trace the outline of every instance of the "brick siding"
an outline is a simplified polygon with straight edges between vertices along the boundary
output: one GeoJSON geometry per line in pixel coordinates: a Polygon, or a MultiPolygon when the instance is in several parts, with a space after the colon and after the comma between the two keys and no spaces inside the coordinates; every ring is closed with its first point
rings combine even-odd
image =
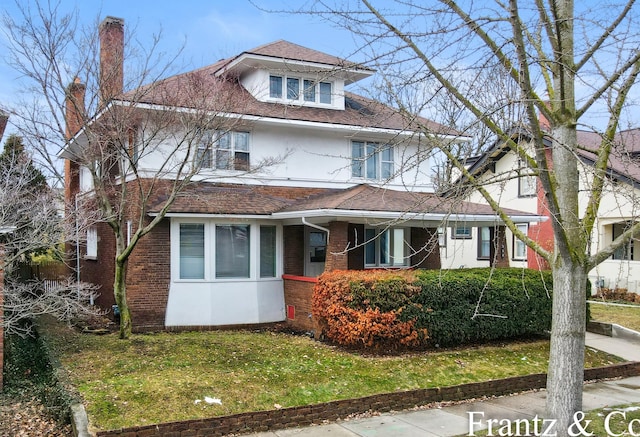
{"type": "Polygon", "coordinates": [[[284,292],[285,308],[293,307],[294,313],[294,318],[289,318],[290,315],[287,310],[287,323],[294,329],[302,331],[316,331],[316,325],[312,315],[312,302],[313,288],[317,282],[317,278],[296,277],[292,277],[288,275],[284,275],[284,292]]]}
{"type": "Polygon", "coordinates": [[[164,329],[165,318],[170,282],[170,219],[164,219],[154,228],[152,232],[141,239],[129,258],[127,277],[127,286],[128,302],[130,306],[134,330],[138,332],[143,331],[155,331],[164,329]]]}
{"type": "MultiPolygon", "coordinates": [[[[448,387],[411,390],[304,406],[265,411],[243,413],[234,415],[187,421],[135,427],[117,430],[96,432],[97,437],[115,436],[128,437],[178,437],[221,436],[233,433],[252,433],[324,423],[346,417],[350,415],[372,411],[381,412],[397,411],[438,402],[457,401],[488,396],[500,396],[535,389],[540,389],[546,387],[546,374],[530,375],[448,387]]],[[[640,376],[640,362],[634,362],[592,369],[585,369],[584,380],[592,380],[619,377],[640,376]]]]}
{"type": "Polygon", "coordinates": [[[349,226],[347,222],[329,222],[329,229],[330,233],[327,245],[326,254],[325,271],[340,270],[344,270],[348,269],[348,253],[347,249],[349,248],[348,229],[349,226]]]}

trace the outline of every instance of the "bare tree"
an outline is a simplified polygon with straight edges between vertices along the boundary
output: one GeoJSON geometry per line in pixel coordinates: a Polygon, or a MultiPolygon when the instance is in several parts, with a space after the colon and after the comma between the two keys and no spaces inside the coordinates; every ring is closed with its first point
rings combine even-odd
{"type": "MultiPolygon", "coordinates": [[[[125,34],[123,20],[110,17],[85,29],[78,24],[77,13],[61,14],[56,4],[35,2],[35,6],[19,6],[22,17],[5,17],[5,27],[10,41],[11,65],[31,82],[30,96],[36,96],[37,105],[24,105],[15,111],[20,117],[27,138],[32,139],[44,161],[56,166],[51,150],[53,144],[64,150],[58,155],[66,160],[65,181],[71,212],[76,206],[82,216],[87,211],[99,211],[98,227],[113,235],[115,249],[113,259],[109,261],[114,273],[114,297],[120,313],[120,337],[130,337],[133,323],[127,301],[127,262],[141,238],[149,234],[164,218],[176,199],[183,196],[193,182],[208,179],[201,170],[211,164],[211,148],[217,137],[244,122],[238,115],[246,103],[236,96],[232,99],[228,91],[229,81],[215,77],[206,68],[172,76],[178,57],[159,52],[160,35],[154,36],[150,44],[138,43],[129,33],[125,34]]],[[[235,168],[244,170],[239,176],[262,171],[280,161],[282,156],[251,163],[235,163],[235,168]]]]}
{"type": "MultiPolygon", "coordinates": [[[[546,194],[555,240],[552,249],[546,249],[519,231],[479,179],[469,173],[455,151],[445,147],[439,148],[493,208],[514,234],[548,262],[554,278],[553,317],[548,381],[547,407],[548,417],[557,419],[557,435],[566,435],[576,413],[581,409],[585,342],[585,292],[588,272],[640,232],[640,222],[636,221],[610,244],[596,252],[590,241],[607,182],[607,164],[615,150],[613,141],[640,71],[640,36],[637,32],[638,9],[632,0],[618,4],[574,6],[573,0],[522,2],[474,2],[447,0],[424,2],[404,0],[377,6],[374,0],[338,2],[315,1],[310,10],[296,12],[319,14],[331,21],[347,27],[363,39],[362,47],[373,56],[383,75],[390,71],[387,88],[396,104],[415,123],[416,98],[407,98],[406,85],[422,78],[435,84],[452,97],[451,104],[460,108],[515,152],[538,178],[546,194]],[[595,112],[606,113],[606,126],[598,131],[602,142],[592,151],[594,165],[587,189],[588,200],[582,211],[579,205],[579,170],[577,126],[593,129],[587,117],[595,112]],[[495,73],[493,79],[501,78],[512,92],[487,98],[486,80],[475,80],[488,68],[495,73]],[[499,114],[506,114],[525,129],[531,139],[530,148],[512,138],[499,114]],[[548,132],[539,123],[538,112],[549,122],[548,132]],[[505,112],[486,104],[488,100],[499,104],[505,112]],[[398,82],[395,71],[403,71],[404,82],[398,82]]],[[[424,126],[423,134],[437,139],[424,126]]]]}
{"type": "Polygon", "coordinates": [[[55,191],[46,184],[43,176],[33,164],[26,152],[22,148],[20,138],[12,134],[5,144],[5,150],[0,157],[0,229],[8,229],[12,231],[5,236],[5,256],[0,262],[5,273],[3,329],[6,333],[24,335],[31,331],[31,322],[35,317],[45,314],[53,316],[60,320],[70,321],[81,316],[97,314],[96,308],[89,305],[90,301],[97,296],[97,287],[89,284],[79,283],[71,278],[59,281],[19,278],[18,265],[29,260],[32,255],[46,249],[55,249],[67,238],[74,238],[73,229],[65,229],[65,222],[59,214],[59,208],[62,204],[55,191]]]}

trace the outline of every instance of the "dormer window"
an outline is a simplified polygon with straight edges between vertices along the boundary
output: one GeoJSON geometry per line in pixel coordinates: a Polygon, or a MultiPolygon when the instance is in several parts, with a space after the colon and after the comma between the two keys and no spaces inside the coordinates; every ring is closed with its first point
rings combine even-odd
{"type": "Polygon", "coordinates": [[[329,105],[332,104],[333,86],[331,82],[317,82],[312,80],[294,76],[269,75],[269,97],[273,99],[284,99],[293,102],[305,102],[325,104],[329,105]],[[286,90],[284,88],[286,83],[286,90]]]}

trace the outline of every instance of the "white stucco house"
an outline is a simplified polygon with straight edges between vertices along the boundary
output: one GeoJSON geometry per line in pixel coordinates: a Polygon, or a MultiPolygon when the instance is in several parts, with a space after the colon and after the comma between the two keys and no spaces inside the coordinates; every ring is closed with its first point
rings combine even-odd
{"type": "MultiPolygon", "coordinates": [[[[348,86],[374,75],[373,69],[282,40],[251,49],[205,67],[151,84],[147,88],[125,91],[118,84],[106,89],[112,91],[97,121],[119,108],[134,107],[156,115],[194,110],[195,102],[188,96],[192,86],[216,91],[197,104],[214,107],[223,98],[226,110],[217,112],[216,118],[230,120],[227,129],[209,129],[206,125],[196,156],[201,170],[171,207],[160,225],[138,243],[129,260],[127,289],[135,330],[209,326],[246,325],[286,321],[306,329],[311,326],[310,299],[314,279],[326,269],[441,268],[438,229],[443,222],[474,226],[493,226],[500,222],[488,205],[444,199],[433,193],[429,137],[444,141],[469,141],[458,132],[423,118],[410,123],[395,109],[348,91],[348,86]],[[252,166],[273,156],[286,157],[264,171],[251,172],[252,166]]],[[[100,225],[89,231],[82,245],[81,279],[102,285],[99,304],[109,309],[112,304],[114,238],[108,227],[100,225]]],[[[59,155],[67,161],[66,200],[93,190],[86,171],[75,160],[88,141],[82,125],[70,130],[70,142],[59,155]]],[[[144,138],[145,131],[134,123],[127,134],[132,138],[130,153],[136,156],[136,172],[130,171],[121,179],[141,178],[162,166],[169,151],[187,152],[166,139],[138,157],[136,138],[144,138]]],[[[123,21],[109,16],[102,24],[103,61],[118,58],[112,54],[121,52],[123,21]]],[[[149,218],[159,213],[164,203],[162,183],[158,183],[155,196],[148,206],[149,218]]],[[[533,212],[525,212],[509,209],[514,220],[525,225],[540,218],[533,212]]]]}

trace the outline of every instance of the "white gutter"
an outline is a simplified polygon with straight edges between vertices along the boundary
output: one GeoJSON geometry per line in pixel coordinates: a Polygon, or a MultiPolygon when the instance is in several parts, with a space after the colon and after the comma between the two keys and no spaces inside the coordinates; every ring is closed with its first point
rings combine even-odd
{"type": "MultiPolygon", "coordinates": [[[[364,211],[360,211],[333,209],[317,209],[315,210],[310,210],[287,212],[277,212],[272,214],[272,218],[283,219],[288,219],[310,217],[352,217],[377,219],[381,219],[439,221],[446,219],[449,221],[471,222],[501,221],[497,215],[465,214],[443,213],[419,213],[397,212],[364,211]]],[[[515,223],[542,222],[548,219],[546,216],[531,215],[515,215],[510,217],[515,223]]]]}
{"type": "MultiPolygon", "coordinates": [[[[364,211],[325,209],[287,212],[278,212],[267,215],[243,214],[185,213],[167,213],[164,217],[173,218],[211,218],[241,220],[274,220],[301,219],[303,224],[323,231],[328,232],[328,229],[310,222],[306,219],[315,217],[322,218],[358,218],[371,220],[372,224],[375,220],[402,221],[418,221],[480,223],[499,223],[503,221],[496,215],[464,214],[436,213],[414,213],[392,212],[364,211]]],[[[549,217],[536,215],[516,215],[508,217],[515,223],[537,223],[546,221],[549,217]]],[[[155,217],[159,213],[153,212],[148,216],[155,217]]]]}

